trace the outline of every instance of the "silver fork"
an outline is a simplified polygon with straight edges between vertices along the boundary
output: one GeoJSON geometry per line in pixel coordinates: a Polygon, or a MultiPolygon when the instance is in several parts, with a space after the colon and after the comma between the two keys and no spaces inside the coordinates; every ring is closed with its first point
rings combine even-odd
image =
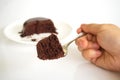
{"type": "Polygon", "coordinates": [[[68,49],[69,45],[77,39],[85,35],[85,33],[80,33],[77,37],[66,44],[65,43],[62,47],[64,52],[65,57],[67,55],[68,51],[68,49]]]}

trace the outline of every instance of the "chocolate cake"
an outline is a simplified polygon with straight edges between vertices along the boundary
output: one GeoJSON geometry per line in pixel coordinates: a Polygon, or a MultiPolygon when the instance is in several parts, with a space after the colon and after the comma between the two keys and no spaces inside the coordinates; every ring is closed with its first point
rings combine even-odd
{"type": "Polygon", "coordinates": [[[53,22],[51,22],[53,21],[47,18],[37,17],[35,18],[27,19],[29,20],[25,21],[25,23],[23,25],[23,29],[22,29],[20,37],[21,36],[22,37],[29,36],[34,34],[45,33],[57,33],[56,30],[56,29],[53,22]]]}
{"type": "Polygon", "coordinates": [[[64,52],[60,43],[56,35],[55,34],[51,34],[51,35],[39,41],[36,46],[37,48],[38,57],[41,59],[45,60],[48,59],[56,59],[64,56],[64,52]]]}

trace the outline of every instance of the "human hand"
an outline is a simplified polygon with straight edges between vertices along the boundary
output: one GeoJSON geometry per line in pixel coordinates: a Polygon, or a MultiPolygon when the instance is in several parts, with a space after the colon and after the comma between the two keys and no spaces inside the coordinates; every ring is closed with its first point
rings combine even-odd
{"type": "Polygon", "coordinates": [[[77,45],[79,50],[81,51],[84,58],[85,58],[94,64],[102,68],[113,71],[119,71],[120,73],[120,28],[119,28],[116,26],[112,24],[82,24],[80,28],[77,29],[77,33],[84,32],[88,34],[82,37],[77,39],[76,42],[77,45]]]}

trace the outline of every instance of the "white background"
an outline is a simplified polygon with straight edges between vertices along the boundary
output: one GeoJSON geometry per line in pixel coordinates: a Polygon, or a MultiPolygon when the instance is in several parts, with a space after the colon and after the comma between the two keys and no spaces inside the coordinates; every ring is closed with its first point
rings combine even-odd
{"type": "Polygon", "coordinates": [[[17,43],[6,38],[3,33],[3,29],[12,22],[14,22],[14,21],[22,18],[35,17],[39,16],[46,17],[53,19],[65,21],[73,27],[73,31],[77,29],[81,23],[112,23],[117,25],[120,26],[120,0],[0,0],[0,80],[119,80],[120,78],[120,74],[118,73],[110,72],[97,67],[87,61],[82,57],[75,44],[72,44],[69,48],[69,53],[66,57],[56,60],[48,61],[44,61],[40,60],[36,57],[37,55],[35,46],[22,44],[17,43]]]}

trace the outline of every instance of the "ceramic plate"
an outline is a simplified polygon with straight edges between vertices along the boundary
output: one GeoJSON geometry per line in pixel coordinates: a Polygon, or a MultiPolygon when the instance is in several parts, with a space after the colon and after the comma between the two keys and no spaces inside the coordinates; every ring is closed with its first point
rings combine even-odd
{"type": "MultiPolygon", "coordinates": [[[[24,22],[27,20],[25,19],[21,19],[23,20],[18,20],[14,22],[7,26],[6,27],[4,31],[4,33],[6,36],[7,37],[11,40],[15,41],[16,42],[27,44],[34,44],[34,45],[40,40],[50,35],[50,33],[46,33],[38,34],[40,35],[35,34],[31,36],[24,37],[24,38],[20,36],[20,32],[22,31],[24,22]],[[36,39],[36,41],[32,41],[32,39],[36,39]]],[[[57,35],[60,41],[64,40],[67,36],[68,37],[72,30],[72,28],[70,27],[71,26],[66,23],[61,21],[53,21],[58,33],[58,35],[57,35]]]]}

